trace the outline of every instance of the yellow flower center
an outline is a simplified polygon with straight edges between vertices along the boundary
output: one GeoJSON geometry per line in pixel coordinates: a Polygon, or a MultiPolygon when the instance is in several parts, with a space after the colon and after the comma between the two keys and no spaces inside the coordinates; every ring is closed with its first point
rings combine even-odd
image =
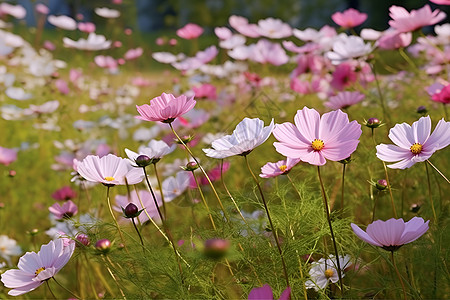
{"type": "Polygon", "coordinates": [[[334,270],[330,269],[326,269],[324,273],[327,278],[331,278],[333,276],[334,272],[334,270]]]}
{"type": "Polygon", "coordinates": [[[116,179],[113,177],[105,177],[104,179],[108,181],[113,181],[116,179]]]}
{"type": "Polygon", "coordinates": [[[280,167],[279,165],[279,169],[283,172],[285,172],[287,168],[287,166],[285,165],[281,165],[280,167]]]}
{"type": "Polygon", "coordinates": [[[416,155],[420,153],[421,153],[423,146],[419,143],[414,143],[410,148],[411,152],[416,155]]]}
{"type": "Polygon", "coordinates": [[[35,271],[35,274],[36,276],[40,274],[39,273],[43,271],[44,269],[45,271],[45,267],[42,267],[38,269],[35,271]]]}
{"type": "Polygon", "coordinates": [[[322,140],[316,139],[314,141],[313,140],[311,145],[313,149],[313,150],[318,151],[322,150],[324,147],[324,142],[322,140]]]}

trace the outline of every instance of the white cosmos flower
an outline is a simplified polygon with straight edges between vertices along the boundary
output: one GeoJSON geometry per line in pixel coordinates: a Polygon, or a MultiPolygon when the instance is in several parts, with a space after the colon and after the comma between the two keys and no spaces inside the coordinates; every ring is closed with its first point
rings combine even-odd
{"type": "Polygon", "coordinates": [[[76,21],[72,18],[64,15],[59,16],[49,15],[47,19],[49,23],[56,27],[67,30],[75,30],[77,29],[77,25],[76,21]]]}
{"type": "Polygon", "coordinates": [[[145,155],[152,159],[159,160],[164,156],[172,152],[176,149],[176,143],[171,146],[167,145],[164,141],[156,140],[151,140],[148,144],[148,146],[140,146],[138,149],[138,153],[132,151],[128,149],[125,149],[125,152],[130,160],[131,160],[133,165],[135,165],[135,161],[139,155],[145,155]]]}
{"type": "Polygon", "coordinates": [[[100,16],[106,18],[117,18],[120,16],[120,12],[118,10],[110,9],[106,7],[101,7],[103,8],[97,8],[95,9],[95,13],[100,16]]]}
{"type": "Polygon", "coordinates": [[[162,184],[162,194],[163,192],[165,202],[169,202],[182,194],[188,187],[190,183],[190,176],[189,172],[185,171],[179,171],[175,177],[172,176],[165,179],[162,184]]]}
{"type": "Polygon", "coordinates": [[[227,135],[212,142],[212,149],[203,149],[207,156],[220,159],[236,155],[246,155],[252,151],[252,150],[266,141],[272,132],[274,127],[274,121],[273,118],[269,126],[264,127],[264,122],[258,118],[250,119],[245,117],[244,120],[239,123],[231,135],[227,135]]]}
{"type": "Polygon", "coordinates": [[[10,239],[8,236],[4,235],[0,235],[0,257],[1,257],[7,261],[8,265],[11,265],[11,257],[14,256],[18,256],[22,254],[22,252],[21,248],[14,239],[10,239]]]}
{"type": "Polygon", "coordinates": [[[8,97],[12,99],[21,101],[26,100],[30,100],[28,99],[32,98],[32,94],[25,92],[25,90],[19,87],[8,87],[5,92],[8,97]]]}
{"type": "Polygon", "coordinates": [[[362,57],[368,55],[372,50],[372,46],[368,43],[366,44],[362,38],[358,36],[348,36],[344,34],[340,34],[333,44],[332,51],[327,52],[326,55],[332,62],[334,64],[339,64],[347,60],[362,57]]]}
{"type": "MultiPolygon", "coordinates": [[[[337,263],[335,257],[331,254],[329,259],[322,258],[317,262],[313,262],[311,270],[309,271],[310,279],[305,282],[306,289],[314,288],[317,292],[320,289],[324,289],[328,286],[329,282],[336,283],[339,279],[337,269],[337,263]]],[[[343,270],[351,264],[349,255],[345,255],[344,257],[340,256],[339,259],[339,264],[341,268],[341,276],[344,277],[345,275],[343,270]]]]}
{"type": "Polygon", "coordinates": [[[101,35],[98,35],[94,33],[90,33],[87,39],[80,38],[77,42],[66,37],[63,38],[63,42],[65,47],[78,49],[83,50],[88,50],[92,51],[99,50],[104,50],[110,48],[111,44],[111,41],[107,40],[106,40],[105,36],[101,35]]]}

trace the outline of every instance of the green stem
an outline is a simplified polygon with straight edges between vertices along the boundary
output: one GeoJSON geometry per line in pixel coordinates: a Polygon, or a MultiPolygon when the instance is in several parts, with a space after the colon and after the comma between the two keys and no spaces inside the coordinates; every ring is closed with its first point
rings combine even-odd
{"type": "Polygon", "coordinates": [[[381,194],[381,192],[377,190],[376,192],[376,196],[375,196],[373,209],[372,214],[372,222],[374,222],[375,215],[377,202],[378,202],[380,194],[381,194]]]}
{"type": "Polygon", "coordinates": [[[101,256],[104,262],[108,272],[113,280],[116,284],[124,300],[126,300],[126,297],[117,280],[110,268],[107,261],[106,260],[104,255],[102,254],[101,256]]]}
{"type": "Polygon", "coordinates": [[[446,105],[448,104],[444,103],[443,102],[443,107],[445,119],[448,120],[448,116],[447,107],[446,105]]]}
{"type": "Polygon", "coordinates": [[[450,184],[449,178],[448,180],[445,175],[427,159],[426,162],[440,174],[447,182],[448,183],[450,184]]]}
{"type": "Polygon", "coordinates": [[[194,171],[192,171],[192,174],[194,178],[196,184],[202,200],[203,204],[204,204],[209,216],[209,218],[214,230],[216,231],[217,229],[215,225],[214,221],[212,217],[212,215],[205,198],[198,181],[195,175],[194,171]]]}
{"type": "Polygon", "coordinates": [[[121,230],[116,218],[113,212],[110,200],[110,186],[107,186],[107,201],[109,210],[112,217],[118,230],[120,237],[126,251],[128,252],[127,246],[126,246],[124,237],[121,230]]]}
{"type": "Polygon", "coordinates": [[[179,136],[174,129],[171,123],[169,123],[169,125],[172,131],[177,138],[180,142],[185,148],[197,164],[207,180],[222,210],[227,221],[228,221],[229,223],[230,219],[224,207],[216,190],[209,177],[204,169],[197,159],[193,154],[191,150],[184,142],[179,136]]]}
{"type": "Polygon", "coordinates": [[[300,192],[295,185],[293,181],[289,175],[290,174],[285,174],[288,179],[290,182],[292,186],[298,195],[301,202],[302,199],[302,196],[300,192]]]}
{"type": "Polygon", "coordinates": [[[395,261],[393,251],[391,251],[391,258],[395,271],[400,282],[402,287],[403,294],[404,300],[407,300],[406,288],[405,287],[402,279],[396,264],[395,261]]]}
{"type": "Polygon", "coordinates": [[[160,194],[161,194],[162,205],[163,207],[164,216],[167,217],[166,206],[163,192],[162,191],[162,186],[161,182],[160,177],[157,170],[156,163],[153,163],[155,173],[156,179],[157,177],[158,186],[161,192],[160,194]]]}
{"type": "Polygon", "coordinates": [[[72,292],[62,285],[53,277],[51,278],[62,288],[70,294],[77,299],[81,299],[81,298],[72,292]]]}
{"type": "Polygon", "coordinates": [[[48,288],[49,291],[54,299],[58,299],[54,294],[50,287],[49,282],[50,281],[46,280],[46,284],[48,288]]]}
{"type": "Polygon", "coordinates": [[[384,101],[384,99],[379,82],[376,71],[372,64],[369,63],[369,65],[371,69],[374,76],[378,93],[381,107],[383,112],[383,117],[388,123],[389,121],[389,116],[386,109],[384,101]]]}
{"type": "Polygon", "coordinates": [[[244,160],[245,158],[246,165],[253,179],[256,184],[261,196],[262,201],[268,218],[272,233],[274,237],[281,259],[283,270],[285,276],[287,287],[290,287],[288,275],[284,257],[279,241],[277,232],[273,224],[267,204],[261,187],[258,180],[251,169],[248,160],[247,155],[244,155],[244,160]]]}
{"type": "Polygon", "coordinates": [[[325,210],[329,227],[332,240],[335,253],[339,282],[342,296],[344,293],[341,270],[339,257],[337,247],[336,241],[332,227],[331,219],[328,204],[328,202],[325,190],[320,172],[320,166],[317,166],[318,174],[319,179],[324,203],[325,210]]]}
{"type": "Polygon", "coordinates": [[[346,164],[343,164],[342,179],[341,196],[341,210],[345,209],[344,208],[344,192],[345,176],[346,164]]]}
{"type": "Polygon", "coordinates": [[[142,248],[145,255],[145,249],[143,240],[141,235],[136,225],[134,218],[131,218],[132,220],[133,225],[139,237],[142,247],[142,248]]]}
{"type": "Polygon", "coordinates": [[[432,196],[431,183],[430,176],[427,163],[426,165],[425,163],[427,177],[428,189],[428,194],[431,205],[432,210],[433,214],[434,221],[437,222],[437,217],[434,205],[433,197],[432,196]]]}

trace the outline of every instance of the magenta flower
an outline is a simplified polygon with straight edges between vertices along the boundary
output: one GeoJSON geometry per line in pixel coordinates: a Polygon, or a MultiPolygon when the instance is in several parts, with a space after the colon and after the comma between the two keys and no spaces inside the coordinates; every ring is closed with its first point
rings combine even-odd
{"type": "Polygon", "coordinates": [[[281,175],[287,174],[294,166],[300,162],[300,159],[296,159],[288,158],[286,160],[282,160],[275,163],[267,162],[261,169],[261,173],[259,176],[263,178],[267,178],[274,177],[281,175]]]}
{"type": "Polygon", "coordinates": [[[368,17],[366,13],[362,13],[355,9],[351,8],[350,8],[342,12],[337,12],[332,15],[332,19],[335,23],[344,28],[353,28],[363,23],[367,18],[368,17]]]}
{"type": "Polygon", "coordinates": [[[211,84],[207,83],[205,83],[201,85],[202,86],[192,88],[195,94],[195,96],[197,99],[202,98],[210,99],[212,100],[216,100],[217,98],[217,91],[215,86],[211,84]]]}
{"type": "Polygon", "coordinates": [[[51,241],[47,244],[42,246],[38,253],[32,252],[28,252],[19,259],[18,268],[6,271],[5,273],[1,275],[1,280],[6,288],[13,288],[7,293],[12,296],[18,296],[34,290],[47,280],[51,278],[65,266],[74,252],[75,247],[75,243],[71,243],[67,246],[64,246],[64,242],[61,238],[54,241],[51,241]]]}
{"type": "Polygon", "coordinates": [[[203,32],[203,28],[196,24],[190,23],[188,23],[183,27],[177,30],[176,33],[179,37],[185,39],[189,39],[187,40],[198,38],[203,32]]]}
{"type": "Polygon", "coordinates": [[[63,186],[63,187],[55,191],[51,196],[53,199],[61,201],[65,201],[70,200],[76,198],[77,195],[75,191],[69,186],[63,186]]]}
{"type": "Polygon", "coordinates": [[[380,37],[377,42],[379,48],[387,50],[391,50],[400,48],[404,48],[410,45],[412,41],[412,33],[410,32],[399,32],[395,30],[391,30],[393,31],[388,32],[380,37]]]}
{"type": "Polygon", "coordinates": [[[357,80],[357,74],[354,70],[354,66],[349,63],[342,63],[337,66],[335,70],[332,74],[332,79],[330,83],[333,88],[338,90],[342,90],[353,83],[357,80]]]}
{"type": "Polygon", "coordinates": [[[78,210],[78,209],[75,203],[74,203],[70,200],[66,201],[68,202],[64,202],[62,206],[58,203],[53,204],[50,208],[49,206],[49,211],[55,216],[56,220],[60,220],[64,218],[69,218],[77,214],[78,210]]]}
{"type": "Polygon", "coordinates": [[[6,166],[13,162],[17,160],[17,151],[13,149],[6,148],[0,147],[0,164],[2,164],[6,166]]]}
{"type": "Polygon", "coordinates": [[[450,0],[429,0],[432,2],[439,5],[450,5],[450,0]]]}
{"type": "MultiPolygon", "coordinates": [[[[265,284],[263,287],[257,288],[253,288],[250,292],[248,296],[248,300],[273,300],[274,298],[273,294],[272,289],[269,284],[265,284]]],[[[281,293],[279,300],[286,300],[290,299],[291,289],[292,288],[288,287],[281,293]]]]}
{"type": "Polygon", "coordinates": [[[428,225],[429,221],[425,222],[421,217],[413,217],[411,220],[405,223],[403,219],[396,219],[392,218],[386,221],[378,220],[368,225],[366,231],[364,231],[359,227],[352,223],[351,226],[354,232],[359,238],[368,243],[382,248],[389,251],[394,251],[406,244],[414,241],[424,234],[429,229],[428,225]]]}
{"type": "Polygon", "coordinates": [[[347,108],[362,101],[365,97],[365,95],[358,92],[343,91],[343,92],[338,93],[336,96],[330,97],[329,101],[324,103],[324,105],[330,108],[335,110],[340,109],[347,108]]]}
{"type": "Polygon", "coordinates": [[[450,104],[450,84],[449,84],[445,86],[439,83],[436,83],[429,87],[428,91],[431,96],[431,99],[436,102],[439,102],[445,104],[450,104]]]}
{"type": "Polygon", "coordinates": [[[112,154],[109,154],[101,158],[93,155],[89,155],[81,162],[75,160],[76,170],[81,176],[88,181],[102,183],[107,186],[131,184],[135,184],[141,182],[144,177],[143,170],[140,168],[135,168],[130,164],[129,160],[118,157],[112,154]]]}
{"type": "Polygon", "coordinates": [[[439,121],[433,133],[430,136],[431,126],[431,118],[428,116],[421,118],[410,126],[409,124],[405,123],[395,125],[390,131],[388,136],[395,145],[389,144],[390,145],[382,144],[376,146],[377,152],[376,154],[378,158],[386,162],[400,162],[393,164],[387,166],[396,169],[403,169],[408,168],[418,162],[422,162],[430,158],[434,152],[446,147],[450,144],[450,123],[443,119],[439,121]]]}
{"type": "Polygon", "coordinates": [[[342,160],[349,157],[356,149],[359,142],[359,138],[362,132],[361,125],[355,121],[349,122],[347,114],[339,110],[326,113],[321,117],[315,109],[310,109],[305,106],[302,110],[298,110],[294,119],[295,125],[288,122],[276,125],[273,133],[275,137],[279,142],[274,143],[277,152],[287,157],[300,159],[311,164],[320,166],[326,164],[326,159],[334,161],[342,160]]]}
{"type": "Polygon", "coordinates": [[[184,95],[177,97],[171,94],[162,93],[161,97],[156,97],[150,100],[150,105],[145,104],[141,106],[136,106],[138,112],[141,116],[136,116],[136,118],[146,121],[159,121],[165,123],[169,123],[173,122],[176,118],[184,114],[190,110],[195,106],[196,102],[193,96],[188,98],[184,95]]]}
{"type": "Polygon", "coordinates": [[[432,12],[429,5],[425,5],[425,6],[417,10],[413,10],[409,13],[405,8],[398,6],[392,5],[389,10],[390,11],[389,15],[393,19],[389,21],[389,25],[394,28],[401,32],[407,32],[414,31],[421,28],[425,26],[433,25],[443,20],[446,16],[445,12],[443,12],[437,9],[432,12]]]}

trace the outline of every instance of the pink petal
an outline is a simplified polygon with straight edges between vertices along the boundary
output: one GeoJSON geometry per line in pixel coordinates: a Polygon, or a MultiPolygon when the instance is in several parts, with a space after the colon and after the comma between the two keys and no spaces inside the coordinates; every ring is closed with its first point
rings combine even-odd
{"type": "Polygon", "coordinates": [[[410,125],[406,123],[401,123],[403,124],[398,124],[391,128],[388,136],[394,143],[395,144],[402,148],[406,149],[410,149],[410,148],[415,142],[413,133],[412,129],[410,125]]]}
{"type": "Polygon", "coordinates": [[[436,151],[443,148],[447,147],[450,143],[450,122],[448,122],[443,119],[441,119],[438,123],[435,129],[423,146],[424,150],[426,150],[429,148],[433,148],[435,152],[436,151]]]}
{"type": "Polygon", "coordinates": [[[301,134],[311,143],[315,139],[320,137],[319,131],[320,117],[319,113],[314,109],[310,109],[305,106],[302,110],[298,110],[294,118],[295,124],[301,134]]]}
{"type": "Polygon", "coordinates": [[[408,221],[405,225],[405,229],[400,241],[401,241],[402,244],[406,244],[411,242],[414,241],[420,237],[429,229],[429,224],[428,226],[429,221],[425,222],[422,218],[415,217],[408,221]]]}
{"type": "Polygon", "coordinates": [[[414,155],[412,153],[409,149],[405,149],[391,144],[385,145],[387,144],[381,144],[376,146],[376,150],[377,150],[376,156],[381,160],[387,162],[393,162],[406,159],[410,160],[414,155]]]}
{"type": "Polygon", "coordinates": [[[366,231],[369,236],[376,241],[385,246],[390,246],[401,245],[400,240],[405,227],[404,221],[401,219],[393,219],[393,218],[384,222],[380,220],[378,220],[368,225],[366,231]]]}
{"type": "Polygon", "coordinates": [[[355,224],[351,223],[351,226],[355,234],[362,240],[368,243],[373,245],[382,247],[383,245],[380,243],[371,238],[368,234],[355,224]]]}
{"type": "Polygon", "coordinates": [[[348,140],[350,141],[341,142],[340,144],[333,147],[328,147],[327,144],[325,146],[321,151],[326,159],[333,161],[337,161],[345,159],[349,157],[356,149],[359,142],[359,140],[348,140]]]}
{"type": "Polygon", "coordinates": [[[413,123],[412,127],[414,138],[415,143],[419,143],[423,145],[427,140],[430,135],[431,129],[431,120],[429,116],[425,117],[421,117],[418,121],[413,123]]]}

